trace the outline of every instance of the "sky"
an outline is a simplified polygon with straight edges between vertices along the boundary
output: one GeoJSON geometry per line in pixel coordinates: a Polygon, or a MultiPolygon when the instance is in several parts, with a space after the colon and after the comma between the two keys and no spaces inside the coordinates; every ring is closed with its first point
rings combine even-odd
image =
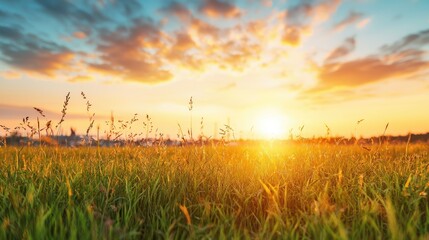
{"type": "MultiPolygon", "coordinates": [[[[325,135],[328,126],[332,135],[345,136],[369,136],[382,134],[388,122],[387,134],[429,133],[429,0],[306,0],[302,1],[282,0],[189,0],[185,1],[137,0],[119,1],[115,0],[82,1],[76,0],[0,0],[0,114],[0,124],[12,128],[19,125],[26,116],[34,123],[38,116],[43,123],[51,119],[54,123],[60,121],[66,94],[71,92],[63,127],[65,133],[72,127],[84,134],[94,113],[95,125],[105,130],[111,115],[117,120],[129,121],[136,115],[139,120],[133,124],[135,132],[143,131],[146,115],[150,116],[157,134],[175,138],[182,131],[186,135],[191,126],[194,134],[217,137],[226,124],[233,128],[235,138],[285,138],[292,134],[308,137],[325,135]],[[42,117],[33,107],[41,108],[47,117],[42,117]],[[188,110],[190,97],[193,101],[192,110],[188,110]],[[87,109],[87,100],[92,105],[87,109]]],[[[89,134],[96,134],[94,126],[89,134]]]]}

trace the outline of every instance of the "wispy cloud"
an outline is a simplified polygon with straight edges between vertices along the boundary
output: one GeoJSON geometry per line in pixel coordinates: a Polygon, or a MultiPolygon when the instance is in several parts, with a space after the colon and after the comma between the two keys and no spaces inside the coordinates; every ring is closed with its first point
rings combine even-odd
{"type": "Polygon", "coordinates": [[[80,82],[87,82],[93,80],[93,78],[89,76],[84,76],[78,75],[80,76],[71,77],[73,78],[68,79],[68,81],[73,83],[80,82]]]}
{"type": "Polygon", "coordinates": [[[332,51],[325,60],[326,64],[327,63],[334,61],[335,61],[348,55],[354,50],[356,46],[356,42],[355,37],[350,37],[346,39],[345,40],[340,46],[339,46],[332,51]]]}
{"type": "Polygon", "coordinates": [[[387,44],[382,47],[382,50],[390,53],[402,51],[405,49],[412,49],[416,48],[419,49],[424,46],[429,44],[429,29],[427,29],[416,33],[410,34],[395,42],[391,44],[387,44]]]}
{"type": "Polygon", "coordinates": [[[0,76],[1,78],[10,80],[13,79],[17,79],[21,77],[21,74],[15,71],[8,70],[6,71],[0,72],[0,76]]]}
{"type": "Polygon", "coordinates": [[[406,61],[398,60],[392,62],[388,62],[376,57],[368,57],[336,64],[328,64],[323,66],[320,71],[319,78],[320,80],[319,89],[325,89],[335,87],[347,87],[358,86],[366,84],[410,75],[411,74],[415,74],[429,66],[429,62],[423,60],[416,57],[406,61]]]}
{"type": "Polygon", "coordinates": [[[161,13],[165,13],[168,15],[172,15],[176,17],[177,17],[183,21],[187,21],[191,19],[192,15],[191,11],[184,5],[176,1],[172,1],[167,5],[161,8],[160,11],[161,13]]]}
{"type": "Polygon", "coordinates": [[[110,19],[106,16],[94,6],[84,6],[86,7],[79,6],[73,2],[69,1],[45,0],[36,0],[45,12],[53,17],[58,20],[67,23],[69,20],[72,24],[81,25],[86,25],[90,24],[92,25],[101,23],[110,19]]]}
{"type": "Polygon", "coordinates": [[[372,19],[370,18],[366,18],[364,19],[363,19],[356,24],[356,27],[360,29],[364,28],[370,23],[372,19]]]}
{"type": "Polygon", "coordinates": [[[83,39],[87,38],[87,33],[80,31],[76,31],[78,32],[74,32],[73,35],[75,38],[79,39],[83,39]]]}
{"type": "Polygon", "coordinates": [[[242,12],[237,6],[233,5],[230,1],[220,0],[203,0],[201,5],[199,9],[201,13],[213,18],[225,17],[226,18],[237,18],[241,16],[242,12]]]}
{"type": "Polygon", "coordinates": [[[357,87],[371,83],[379,82],[394,79],[405,79],[419,74],[429,67],[429,61],[426,57],[427,51],[423,47],[429,43],[429,29],[412,34],[410,34],[391,44],[385,45],[381,47],[378,53],[361,58],[342,61],[337,61],[346,56],[355,49],[355,38],[347,38],[344,43],[329,54],[324,63],[319,69],[319,73],[318,77],[319,81],[318,85],[309,92],[320,92],[340,87],[344,88],[357,87]]]}
{"type": "MultiPolygon", "coordinates": [[[[333,29],[336,31],[341,31],[347,27],[348,26],[359,23],[363,18],[364,20],[364,14],[359,12],[351,11],[345,18],[334,24],[333,29]]],[[[363,28],[364,23],[360,24],[363,28]]]]}
{"type": "Polygon", "coordinates": [[[226,91],[236,88],[237,84],[235,83],[230,83],[226,85],[220,88],[219,87],[219,91],[226,91]]]}

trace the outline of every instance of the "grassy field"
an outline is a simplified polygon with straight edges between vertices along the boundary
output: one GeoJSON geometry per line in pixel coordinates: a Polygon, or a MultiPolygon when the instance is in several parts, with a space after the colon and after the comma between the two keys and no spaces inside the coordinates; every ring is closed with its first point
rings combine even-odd
{"type": "Polygon", "coordinates": [[[263,239],[279,238],[286,239],[429,239],[429,205],[427,195],[429,188],[429,144],[375,146],[370,152],[358,146],[312,145],[308,144],[292,145],[269,143],[259,145],[231,146],[214,145],[210,146],[164,147],[145,148],[139,147],[105,148],[9,147],[0,148],[0,239],[95,239],[99,238],[124,239],[188,239],[222,239],[240,238],[263,239]]]}

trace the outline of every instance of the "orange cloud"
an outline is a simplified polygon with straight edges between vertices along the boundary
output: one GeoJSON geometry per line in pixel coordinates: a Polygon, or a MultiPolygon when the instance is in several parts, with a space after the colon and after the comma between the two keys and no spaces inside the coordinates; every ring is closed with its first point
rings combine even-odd
{"type": "Polygon", "coordinates": [[[303,33],[310,32],[317,25],[327,20],[336,10],[340,4],[342,0],[324,0],[316,3],[301,2],[301,3],[287,10],[285,15],[286,17],[286,25],[283,30],[283,42],[292,46],[298,46],[301,42],[303,33]]]}
{"type": "Polygon", "coordinates": [[[346,56],[354,49],[355,41],[351,38],[346,40],[343,45],[333,51],[322,66],[317,71],[319,72],[318,76],[319,82],[315,88],[309,90],[308,92],[315,93],[333,89],[337,87],[346,88],[356,87],[367,84],[394,79],[400,79],[404,80],[413,78],[417,78],[422,75],[429,66],[429,62],[427,59],[427,51],[425,47],[429,42],[429,30],[424,30],[416,33],[410,34],[391,44],[385,45],[380,48],[380,53],[376,55],[371,55],[363,58],[342,62],[334,62],[339,58],[346,56]]]}
{"type": "MultiPolygon", "coordinates": [[[[341,0],[322,0],[315,2],[303,2],[284,12],[281,19],[276,17],[279,13],[275,11],[266,19],[260,19],[249,22],[240,22],[233,26],[221,26],[193,15],[192,10],[179,2],[173,1],[160,11],[169,15],[165,18],[179,18],[179,29],[162,31],[164,25],[148,20],[135,20],[126,25],[118,26],[115,30],[97,29],[93,36],[98,36],[95,57],[90,58],[77,53],[72,53],[65,48],[58,47],[46,53],[38,51],[30,58],[44,66],[31,66],[22,59],[18,61],[21,67],[52,75],[58,69],[67,69],[67,65],[74,65],[71,61],[75,54],[77,59],[84,59],[85,63],[89,70],[111,75],[123,80],[147,83],[157,83],[172,80],[176,68],[184,68],[192,70],[201,71],[210,66],[238,71],[243,71],[254,63],[259,64],[268,63],[274,59],[284,57],[289,47],[281,46],[281,42],[293,46],[301,44],[304,34],[309,33],[316,25],[325,20],[335,12],[341,0]],[[71,54],[69,59],[63,57],[64,52],[71,54]],[[52,63],[47,60],[53,59],[52,63]]],[[[207,16],[215,18],[238,18],[244,13],[230,1],[222,0],[202,0],[194,11],[198,10],[207,16]]],[[[327,63],[345,56],[354,49],[354,41],[347,46],[341,46],[330,54],[327,59],[327,63]]],[[[91,80],[83,74],[69,78],[70,83],[91,80]]],[[[77,28],[84,30],[73,33],[74,37],[83,39],[87,37],[85,28],[77,28]]],[[[329,71],[324,71],[322,75],[330,74],[333,70],[329,71]]],[[[299,48],[295,54],[303,54],[299,48]]]]}
{"type": "Polygon", "coordinates": [[[198,50],[197,46],[189,34],[185,33],[177,33],[174,42],[170,48],[165,53],[163,56],[167,61],[172,62],[183,67],[194,70],[202,70],[204,64],[201,59],[197,59],[195,54],[188,54],[188,52],[193,50],[196,51],[198,50]]]}
{"type": "Polygon", "coordinates": [[[177,50],[188,50],[195,47],[195,43],[189,35],[185,33],[179,33],[176,38],[175,47],[173,47],[177,50]]]}
{"type": "Polygon", "coordinates": [[[336,64],[327,64],[322,67],[319,74],[320,84],[316,90],[326,89],[338,86],[348,87],[357,86],[389,79],[407,76],[412,74],[416,74],[429,66],[429,62],[417,58],[404,60],[402,59],[391,62],[387,62],[375,57],[368,57],[361,59],[353,60],[348,62],[336,64]]]}
{"type": "Polygon", "coordinates": [[[246,32],[250,33],[251,34],[256,37],[261,38],[266,37],[266,27],[267,29],[266,23],[264,20],[261,20],[257,21],[252,21],[247,23],[244,27],[246,32]]]}
{"type": "Polygon", "coordinates": [[[21,77],[21,74],[15,71],[2,71],[4,72],[0,72],[0,76],[5,79],[17,79],[21,77]]]}
{"type": "Polygon", "coordinates": [[[243,71],[245,67],[250,61],[258,59],[262,49],[260,45],[244,41],[239,43],[230,41],[224,44],[222,44],[218,47],[221,49],[217,54],[217,58],[220,66],[223,67],[228,68],[228,67],[237,71],[243,71]]]}
{"type": "Polygon", "coordinates": [[[323,22],[327,20],[331,17],[333,13],[335,13],[338,7],[341,3],[341,0],[325,0],[320,2],[320,3],[315,5],[314,9],[312,11],[313,18],[316,23],[323,22]]]}
{"type": "MultiPolygon", "coordinates": [[[[241,27],[236,27],[222,30],[217,28],[198,19],[193,19],[190,24],[188,29],[191,34],[178,33],[174,42],[165,57],[165,61],[173,61],[181,66],[194,70],[203,70],[208,65],[215,65],[221,68],[233,69],[241,72],[250,61],[259,57],[262,47],[254,41],[250,40],[249,36],[243,33],[248,30],[247,26],[241,27]],[[194,39],[198,40],[196,43],[194,39]]],[[[255,32],[249,31],[250,36],[255,32]]],[[[258,39],[255,35],[253,40],[258,39]]]]}
{"type": "Polygon", "coordinates": [[[283,37],[282,39],[283,43],[288,44],[292,46],[296,46],[300,44],[301,40],[301,31],[299,28],[295,27],[286,27],[284,31],[283,37]]]}
{"type": "Polygon", "coordinates": [[[147,22],[136,22],[134,26],[129,29],[120,28],[113,32],[105,32],[102,37],[102,42],[97,48],[100,53],[100,58],[103,63],[89,63],[90,69],[100,72],[121,76],[124,80],[151,83],[163,82],[171,79],[172,75],[169,71],[165,70],[162,60],[157,56],[158,51],[166,47],[163,37],[163,33],[155,26],[147,22]]]}
{"type": "Polygon", "coordinates": [[[263,49],[260,40],[265,37],[264,33],[266,26],[262,21],[254,21],[228,28],[221,29],[198,18],[191,16],[185,31],[176,33],[174,36],[169,35],[167,38],[169,43],[168,44],[167,50],[157,55],[165,63],[187,68],[193,70],[200,71],[204,70],[208,65],[217,66],[223,69],[231,69],[237,71],[242,71],[250,61],[258,59],[263,49]]]}
{"type": "Polygon", "coordinates": [[[68,81],[73,83],[80,82],[85,82],[93,80],[93,78],[89,76],[83,76],[79,75],[69,79],[68,81]]]}
{"type": "Polygon", "coordinates": [[[200,11],[206,15],[210,17],[217,18],[221,17],[232,18],[237,18],[241,16],[242,15],[242,11],[237,7],[227,1],[217,0],[204,0],[202,6],[200,7],[200,11]]]}
{"type": "Polygon", "coordinates": [[[190,23],[189,28],[189,30],[194,32],[198,34],[199,35],[208,35],[214,37],[218,38],[217,37],[220,33],[221,30],[215,26],[205,22],[197,18],[193,18],[190,23]]]}
{"type": "Polygon", "coordinates": [[[80,39],[84,39],[88,36],[87,35],[85,32],[79,31],[78,32],[74,32],[73,35],[75,38],[80,39]]]}

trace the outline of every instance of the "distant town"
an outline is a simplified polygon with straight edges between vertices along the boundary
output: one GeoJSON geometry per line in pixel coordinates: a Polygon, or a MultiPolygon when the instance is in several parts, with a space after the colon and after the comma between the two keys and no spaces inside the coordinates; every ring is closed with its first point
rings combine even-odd
{"type": "MultiPolygon", "coordinates": [[[[70,135],[57,135],[33,137],[23,136],[17,132],[13,132],[5,136],[0,136],[0,146],[53,146],[74,147],[89,146],[110,147],[133,146],[151,147],[154,146],[173,146],[196,145],[201,145],[221,143],[228,145],[235,145],[256,143],[262,140],[246,139],[232,139],[228,138],[214,139],[200,136],[196,139],[187,138],[175,139],[159,137],[158,138],[124,139],[114,138],[116,139],[99,139],[86,135],[78,135],[72,130],[70,135]]],[[[343,137],[317,137],[307,138],[299,136],[291,136],[287,139],[271,140],[263,140],[264,141],[270,141],[294,143],[320,143],[342,145],[349,145],[358,144],[364,147],[384,143],[396,144],[405,143],[425,143],[429,144],[429,132],[421,134],[413,134],[394,136],[388,135],[378,136],[367,138],[359,137],[361,138],[351,137],[347,138],[343,137]]]]}

